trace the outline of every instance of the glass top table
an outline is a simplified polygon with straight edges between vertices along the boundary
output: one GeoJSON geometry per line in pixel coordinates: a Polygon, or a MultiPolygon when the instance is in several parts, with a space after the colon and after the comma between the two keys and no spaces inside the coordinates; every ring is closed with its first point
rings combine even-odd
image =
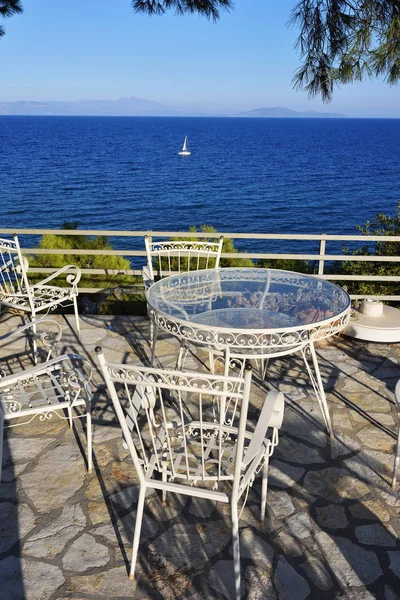
{"type": "Polygon", "coordinates": [[[147,292],[148,312],[155,329],[151,359],[153,363],[158,326],[184,341],[199,344],[213,352],[218,351],[223,355],[225,375],[229,373],[229,367],[239,359],[243,369],[245,359],[260,359],[264,378],[264,359],[301,352],[308,373],[328,431],[333,438],[333,433],[329,411],[314,345],[316,341],[327,338],[340,332],[350,321],[351,301],[349,295],[341,288],[327,281],[314,276],[281,270],[253,268],[220,268],[177,273],[154,283],[147,292]]]}
{"type": "Polygon", "coordinates": [[[350,297],[343,289],[327,281],[314,276],[281,270],[253,268],[220,268],[173,274],[155,283],[149,289],[147,299],[150,315],[158,326],[180,338],[217,349],[229,348],[232,353],[243,353],[251,355],[278,355],[291,353],[307,343],[334,335],[345,327],[350,317],[350,297]]]}

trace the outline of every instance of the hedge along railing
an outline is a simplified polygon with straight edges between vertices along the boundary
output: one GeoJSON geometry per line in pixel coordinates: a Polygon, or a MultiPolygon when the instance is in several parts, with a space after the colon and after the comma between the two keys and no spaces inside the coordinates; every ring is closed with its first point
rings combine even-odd
{"type": "MultiPolygon", "coordinates": [[[[96,236],[136,238],[143,238],[146,234],[150,240],[154,238],[218,238],[222,235],[226,238],[240,240],[314,241],[318,242],[318,253],[261,253],[247,252],[223,253],[222,258],[277,259],[288,259],[302,261],[317,261],[318,267],[317,276],[327,280],[338,281],[400,282],[400,276],[353,275],[331,274],[326,274],[324,270],[326,262],[341,261],[399,263],[400,256],[371,256],[339,254],[326,254],[326,246],[328,242],[357,242],[361,243],[382,242],[400,242],[400,236],[333,235],[329,234],[273,234],[251,233],[206,232],[158,231],[77,230],[31,229],[0,229],[0,236],[16,234],[21,235],[43,235],[47,234],[79,236],[96,236]]],[[[133,257],[142,257],[144,265],[146,261],[145,250],[116,249],[112,250],[47,249],[30,247],[22,249],[22,253],[30,255],[93,255],[133,257]]],[[[82,275],[129,275],[136,276],[141,275],[141,270],[135,269],[124,270],[102,269],[82,269],[82,275]]],[[[351,295],[353,299],[373,297],[385,300],[400,301],[400,295],[364,295],[351,295]]],[[[30,272],[46,274],[54,272],[55,268],[36,267],[30,268],[30,272]]],[[[92,293],[100,292],[104,288],[79,288],[79,292],[92,293]]],[[[142,286],[133,283],[132,287],[138,290],[144,290],[142,286]]]]}

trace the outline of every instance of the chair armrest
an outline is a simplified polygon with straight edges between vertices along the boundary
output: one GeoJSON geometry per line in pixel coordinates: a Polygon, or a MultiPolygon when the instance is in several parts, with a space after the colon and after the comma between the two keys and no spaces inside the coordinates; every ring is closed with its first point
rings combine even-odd
{"type": "Polygon", "coordinates": [[[75,286],[79,283],[82,274],[80,268],[74,265],[66,265],[50,275],[50,276],[43,280],[38,283],[30,285],[31,289],[36,289],[41,287],[45,285],[62,274],[71,269],[75,271],[75,273],[69,273],[66,278],[66,280],[70,285],[75,286]]]}
{"type": "Polygon", "coordinates": [[[269,427],[276,429],[280,428],[282,424],[284,411],[284,396],[282,392],[274,391],[270,391],[267,395],[264,402],[263,407],[249,445],[243,458],[242,467],[244,469],[246,468],[259,452],[266,437],[267,431],[269,427]]]}

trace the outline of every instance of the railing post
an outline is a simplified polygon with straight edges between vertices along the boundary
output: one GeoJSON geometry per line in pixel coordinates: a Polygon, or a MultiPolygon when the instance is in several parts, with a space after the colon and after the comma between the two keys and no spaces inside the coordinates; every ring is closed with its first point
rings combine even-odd
{"type": "MultiPolygon", "coordinates": [[[[149,248],[151,248],[152,240],[152,235],[146,234],[147,235],[148,245],[149,243],[149,248]]],[[[148,263],[148,256],[146,256],[145,262],[148,263]]],[[[152,271],[152,278],[154,278],[154,274],[152,271]]],[[[153,265],[152,270],[155,268],[153,265]]],[[[160,274],[158,272],[158,278],[160,274]]],[[[160,268],[158,264],[158,269],[160,268]]]]}
{"type": "MultiPolygon", "coordinates": [[[[326,242],[325,238],[321,238],[319,248],[319,252],[320,256],[325,256],[325,252],[326,242]]],[[[318,266],[318,275],[320,275],[324,274],[324,262],[325,262],[323,258],[322,259],[320,258],[318,266]]],[[[320,235],[324,235],[326,234],[322,234],[320,235]]]]}

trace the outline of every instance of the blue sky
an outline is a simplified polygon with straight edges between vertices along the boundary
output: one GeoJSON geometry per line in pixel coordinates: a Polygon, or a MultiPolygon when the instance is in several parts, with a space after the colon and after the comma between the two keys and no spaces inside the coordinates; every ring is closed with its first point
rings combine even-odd
{"type": "Polygon", "coordinates": [[[122,96],[136,96],[171,105],[229,113],[261,107],[281,106],[297,110],[319,110],[344,113],[349,116],[370,117],[400,117],[400,86],[391,87],[378,80],[345,86],[335,92],[334,99],[327,107],[318,98],[309,102],[306,93],[292,90],[291,80],[299,61],[294,47],[297,31],[285,27],[296,0],[236,0],[234,12],[224,14],[216,25],[196,15],[181,17],[169,13],[161,17],[149,17],[133,13],[130,0],[22,0],[26,12],[3,21],[7,33],[0,41],[0,100],[51,100],[116,99],[122,96]]]}

